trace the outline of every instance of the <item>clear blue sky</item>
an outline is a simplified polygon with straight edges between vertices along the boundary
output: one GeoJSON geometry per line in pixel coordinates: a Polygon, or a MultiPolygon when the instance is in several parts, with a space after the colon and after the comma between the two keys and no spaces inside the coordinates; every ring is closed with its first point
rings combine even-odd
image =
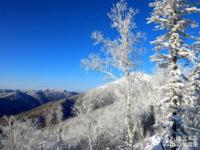
{"type": "MultiPolygon", "coordinates": [[[[102,75],[96,72],[90,72],[86,73],[80,66],[80,59],[87,57],[88,54],[97,50],[93,45],[92,41],[90,38],[91,32],[95,30],[100,30],[104,32],[106,36],[112,36],[113,32],[110,27],[110,23],[107,17],[106,13],[109,12],[113,3],[118,2],[115,0],[5,0],[0,1],[0,88],[29,89],[54,88],[71,90],[72,91],[84,91],[103,84],[102,75]]],[[[153,25],[147,25],[146,20],[151,9],[147,6],[150,0],[128,0],[129,6],[139,9],[140,13],[136,17],[136,22],[139,30],[146,33],[147,39],[144,43],[144,47],[146,47],[146,52],[142,59],[144,64],[138,69],[150,73],[153,69],[153,65],[149,60],[149,56],[152,55],[152,47],[148,42],[154,39],[157,33],[152,33],[152,29],[153,25]]]]}

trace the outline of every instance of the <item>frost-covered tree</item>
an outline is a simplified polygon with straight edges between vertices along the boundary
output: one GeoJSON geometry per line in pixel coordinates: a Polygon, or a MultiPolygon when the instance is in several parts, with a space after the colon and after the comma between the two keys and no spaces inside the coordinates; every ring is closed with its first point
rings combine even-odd
{"type": "Polygon", "coordinates": [[[2,127],[3,135],[4,135],[2,139],[3,146],[4,148],[8,148],[14,150],[18,149],[17,148],[17,137],[20,135],[18,135],[20,131],[17,128],[15,124],[15,117],[11,116],[12,117],[4,117],[5,121],[6,121],[7,125],[6,127],[2,127]]]}
{"type": "Polygon", "coordinates": [[[198,107],[200,104],[200,60],[199,56],[200,48],[200,42],[198,41],[194,43],[193,46],[193,50],[196,52],[197,56],[197,62],[196,60],[193,70],[192,68],[192,72],[191,75],[189,79],[191,96],[192,102],[194,107],[198,107]]]}
{"type": "Polygon", "coordinates": [[[182,81],[182,74],[179,63],[186,61],[193,62],[196,58],[195,52],[191,48],[191,46],[187,39],[191,39],[193,42],[196,40],[194,36],[191,35],[186,32],[188,27],[196,27],[198,24],[194,20],[190,19],[186,16],[193,13],[200,12],[200,10],[190,2],[187,0],[154,0],[156,2],[150,3],[150,7],[153,7],[153,11],[150,18],[148,18],[148,23],[155,23],[156,25],[155,29],[161,30],[163,34],[157,37],[155,41],[151,43],[155,45],[156,54],[152,58],[153,61],[158,62],[159,66],[166,67],[169,69],[171,77],[169,83],[164,86],[165,90],[167,91],[165,96],[161,102],[162,107],[164,111],[163,120],[167,126],[170,131],[166,133],[170,138],[174,138],[174,139],[178,136],[182,136],[186,134],[184,130],[182,114],[183,106],[188,103],[188,98],[185,97],[183,90],[184,85],[182,81]]]}
{"type": "Polygon", "coordinates": [[[62,105],[59,105],[56,112],[56,116],[57,124],[55,128],[58,128],[56,129],[57,141],[57,148],[55,149],[60,150],[67,149],[67,145],[63,139],[64,135],[63,134],[63,126],[62,122],[63,118],[63,110],[62,105]]]}
{"type": "Polygon", "coordinates": [[[19,150],[17,149],[23,150],[30,149],[32,145],[32,141],[37,139],[34,136],[35,131],[36,131],[34,127],[32,127],[30,122],[28,121],[20,121],[16,119],[17,118],[13,116],[7,117],[3,117],[5,124],[0,127],[2,131],[1,135],[1,139],[0,140],[2,144],[3,148],[3,149],[8,150],[19,150]]]}
{"type": "Polygon", "coordinates": [[[190,81],[190,86],[192,94],[191,97],[193,101],[192,102],[194,106],[196,106],[200,105],[200,63],[198,63],[193,70],[190,80],[191,82],[190,81]]]}
{"type": "Polygon", "coordinates": [[[134,21],[134,17],[137,11],[131,8],[128,8],[127,4],[125,0],[121,0],[121,1],[115,4],[112,8],[110,13],[108,13],[108,17],[110,18],[112,27],[119,33],[118,37],[112,40],[105,38],[101,32],[96,32],[92,33],[92,37],[95,41],[95,44],[99,44],[102,45],[102,51],[98,54],[90,54],[88,58],[81,61],[81,63],[85,66],[87,70],[96,70],[106,74],[108,79],[112,79],[116,80],[123,76],[125,76],[129,83],[129,87],[126,92],[125,96],[125,100],[124,102],[126,109],[125,121],[127,126],[127,141],[130,147],[131,145],[132,147],[134,123],[130,118],[131,118],[130,114],[133,103],[132,91],[131,86],[135,78],[130,74],[135,68],[137,64],[137,57],[141,50],[138,45],[138,44],[142,37],[142,33],[132,31],[136,28],[134,21]]]}
{"type": "Polygon", "coordinates": [[[186,114],[188,125],[187,127],[191,130],[193,134],[198,135],[200,131],[200,117],[199,119],[200,111],[200,61],[199,57],[200,47],[200,42],[198,41],[193,44],[193,49],[197,54],[197,60],[195,63],[193,68],[191,69],[186,90],[188,95],[189,95],[190,105],[187,109],[188,109],[188,113],[186,114]]]}

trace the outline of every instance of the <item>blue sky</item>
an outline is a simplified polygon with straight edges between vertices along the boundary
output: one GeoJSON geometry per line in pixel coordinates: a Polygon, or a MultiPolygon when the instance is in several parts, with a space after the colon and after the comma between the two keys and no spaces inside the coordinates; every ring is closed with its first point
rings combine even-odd
{"type": "MultiPolygon", "coordinates": [[[[106,13],[109,12],[113,3],[118,2],[115,0],[7,0],[5,1],[0,1],[0,88],[29,89],[40,89],[49,88],[66,89],[72,91],[84,91],[105,83],[102,80],[103,74],[96,72],[90,72],[86,73],[80,65],[80,60],[88,56],[88,54],[98,50],[93,46],[93,42],[90,38],[91,32],[95,30],[100,30],[105,33],[106,36],[113,36],[113,31],[110,27],[110,23],[106,13]]],[[[153,69],[153,65],[149,60],[149,56],[153,54],[152,47],[149,43],[149,41],[153,40],[157,34],[152,32],[153,25],[147,25],[146,20],[151,10],[148,6],[149,0],[128,0],[129,6],[134,8],[138,8],[140,13],[136,17],[136,21],[139,31],[146,33],[147,38],[144,44],[146,51],[142,59],[143,63],[138,69],[147,73],[151,73],[153,69]]]]}

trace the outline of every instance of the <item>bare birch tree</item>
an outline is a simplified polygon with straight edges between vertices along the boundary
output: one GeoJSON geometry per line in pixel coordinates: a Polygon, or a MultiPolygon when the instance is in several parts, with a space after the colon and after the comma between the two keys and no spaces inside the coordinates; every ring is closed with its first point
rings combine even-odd
{"type": "Polygon", "coordinates": [[[138,11],[131,8],[128,8],[126,0],[121,0],[121,1],[112,6],[111,12],[107,14],[111,21],[111,26],[118,32],[119,36],[112,40],[105,38],[101,32],[93,32],[92,37],[95,41],[94,45],[99,44],[103,47],[99,54],[90,54],[88,58],[81,61],[81,63],[85,66],[86,70],[96,70],[101,72],[107,75],[107,79],[117,80],[123,76],[128,80],[129,86],[127,90],[125,95],[125,99],[124,103],[126,108],[125,117],[125,121],[127,128],[127,142],[128,146],[132,147],[132,144],[135,125],[131,119],[131,108],[133,107],[132,98],[133,100],[132,93],[133,90],[131,88],[135,77],[131,74],[136,67],[138,54],[140,54],[141,50],[139,47],[139,42],[143,36],[140,32],[135,32],[136,26],[134,21],[134,17],[137,12],[138,11]]]}

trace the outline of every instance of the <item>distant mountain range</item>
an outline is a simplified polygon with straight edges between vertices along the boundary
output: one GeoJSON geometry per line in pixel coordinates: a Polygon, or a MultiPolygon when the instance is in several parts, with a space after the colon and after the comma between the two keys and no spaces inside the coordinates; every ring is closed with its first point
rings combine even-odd
{"type": "Polygon", "coordinates": [[[65,90],[56,90],[52,89],[40,90],[16,90],[0,89],[0,117],[4,115],[14,115],[37,107],[50,102],[57,101],[64,99],[67,99],[78,94],[78,93],[73,92],[69,92],[65,90]]]}

